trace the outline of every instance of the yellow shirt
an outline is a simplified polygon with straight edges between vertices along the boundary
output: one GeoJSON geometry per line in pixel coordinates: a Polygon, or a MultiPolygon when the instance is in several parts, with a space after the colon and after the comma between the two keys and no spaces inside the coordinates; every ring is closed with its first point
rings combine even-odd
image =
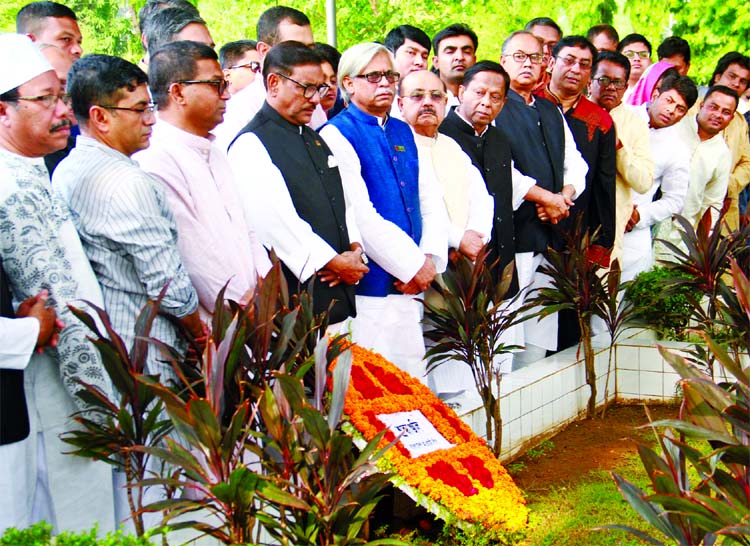
{"type": "Polygon", "coordinates": [[[611,259],[619,258],[621,262],[623,238],[627,222],[632,212],[632,201],[631,190],[641,194],[646,192],[652,187],[654,176],[654,165],[649,142],[649,132],[647,122],[622,103],[609,112],[614,122],[618,141],[618,148],[616,154],[616,234],[611,259]]]}

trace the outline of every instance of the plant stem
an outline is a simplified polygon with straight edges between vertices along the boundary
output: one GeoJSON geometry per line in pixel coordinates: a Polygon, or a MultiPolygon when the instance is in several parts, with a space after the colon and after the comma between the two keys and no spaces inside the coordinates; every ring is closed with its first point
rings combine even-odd
{"type": "Polygon", "coordinates": [[[587,417],[592,419],[595,415],[596,399],[597,395],[596,380],[596,376],[593,349],[591,341],[591,331],[590,318],[585,318],[579,311],[578,318],[581,334],[581,339],[583,343],[585,368],[586,374],[586,379],[591,391],[587,407],[587,417]]]}

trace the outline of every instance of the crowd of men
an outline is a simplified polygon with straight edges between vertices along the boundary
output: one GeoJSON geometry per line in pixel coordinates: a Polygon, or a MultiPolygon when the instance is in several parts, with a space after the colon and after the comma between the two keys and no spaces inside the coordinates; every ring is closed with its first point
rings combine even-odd
{"type": "MultiPolygon", "coordinates": [[[[0,449],[0,530],[45,519],[59,530],[115,527],[110,469],[101,463],[67,455],[58,434],[72,427],[69,416],[84,405],[77,395],[84,382],[111,394],[112,388],[86,330],[67,307],[88,302],[103,308],[128,346],[133,343],[137,314],[148,300],[160,297],[163,314],[154,321],[152,336],[183,351],[178,322],[198,340],[205,339],[218,292],[228,283],[225,296],[244,304],[271,266],[269,251],[276,252],[291,291],[312,290],[315,312],[329,311],[330,333],[348,333],[354,341],[377,351],[445,397],[474,386],[467,368],[449,362],[425,378],[422,296],[452,261],[464,256],[474,261],[487,247],[495,279],[514,261],[512,294],[550,285],[540,268],[550,247],[558,249],[581,215],[583,228],[600,231],[591,258],[605,265],[617,258],[628,280],[671,254],[656,238],[678,243],[676,213],[695,222],[709,209],[715,217],[727,202],[726,230],[737,229],[748,200],[742,195],[750,180],[747,99],[750,59],[738,51],[722,55],[706,88],[690,79],[690,44],[671,36],[656,49],[639,33],[620,38],[611,25],[596,25],[585,35],[565,36],[553,20],[539,17],[505,39],[499,60],[477,60],[478,36],[465,24],[451,24],[432,37],[410,24],[395,27],[379,42],[356,44],[342,53],[314,40],[309,19],[298,10],[278,5],[260,15],[256,38],[227,43],[217,52],[206,22],[187,0],[149,0],[138,16],[145,54],[138,65],[110,55],[86,54],[74,11],[54,2],[33,2],[18,11],[16,34],[0,34],[0,308],[0,449]]],[[[508,341],[526,348],[498,365],[504,371],[534,363],[550,352],[576,344],[579,335],[564,316],[550,315],[507,331],[508,341]]],[[[151,347],[146,370],[168,381],[174,375],[151,347]]]]}

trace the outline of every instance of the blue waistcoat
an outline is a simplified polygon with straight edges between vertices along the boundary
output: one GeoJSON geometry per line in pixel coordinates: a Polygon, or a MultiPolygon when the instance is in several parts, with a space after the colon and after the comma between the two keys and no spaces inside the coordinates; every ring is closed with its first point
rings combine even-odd
{"type": "MultiPolygon", "coordinates": [[[[415,243],[419,244],[422,232],[421,214],[419,200],[417,149],[409,125],[399,120],[390,117],[381,129],[377,118],[362,111],[352,104],[328,122],[335,126],[349,142],[357,153],[362,169],[361,173],[367,187],[371,201],[379,214],[396,225],[409,235],[415,243]]],[[[369,265],[370,270],[357,285],[357,295],[384,297],[389,294],[398,293],[393,284],[396,279],[377,264],[371,261],[369,265]]]]}

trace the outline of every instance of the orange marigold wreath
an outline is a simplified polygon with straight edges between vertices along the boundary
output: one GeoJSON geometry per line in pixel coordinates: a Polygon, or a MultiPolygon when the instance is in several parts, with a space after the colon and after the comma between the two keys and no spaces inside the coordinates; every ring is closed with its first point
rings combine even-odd
{"type": "MultiPolygon", "coordinates": [[[[414,458],[400,441],[381,458],[380,465],[399,474],[395,485],[404,485],[430,500],[422,504],[443,518],[446,511],[465,523],[499,531],[519,531],[526,527],[528,512],[523,496],[507,472],[483,441],[447,406],[417,379],[399,369],[380,355],[355,345],[349,345],[353,358],[350,384],[346,397],[344,411],[354,428],[368,441],[386,427],[377,415],[419,410],[435,428],[454,447],[434,451],[414,458]]],[[[380,443],[385,446],[397,437],[389,430],[380,443]]]]}

